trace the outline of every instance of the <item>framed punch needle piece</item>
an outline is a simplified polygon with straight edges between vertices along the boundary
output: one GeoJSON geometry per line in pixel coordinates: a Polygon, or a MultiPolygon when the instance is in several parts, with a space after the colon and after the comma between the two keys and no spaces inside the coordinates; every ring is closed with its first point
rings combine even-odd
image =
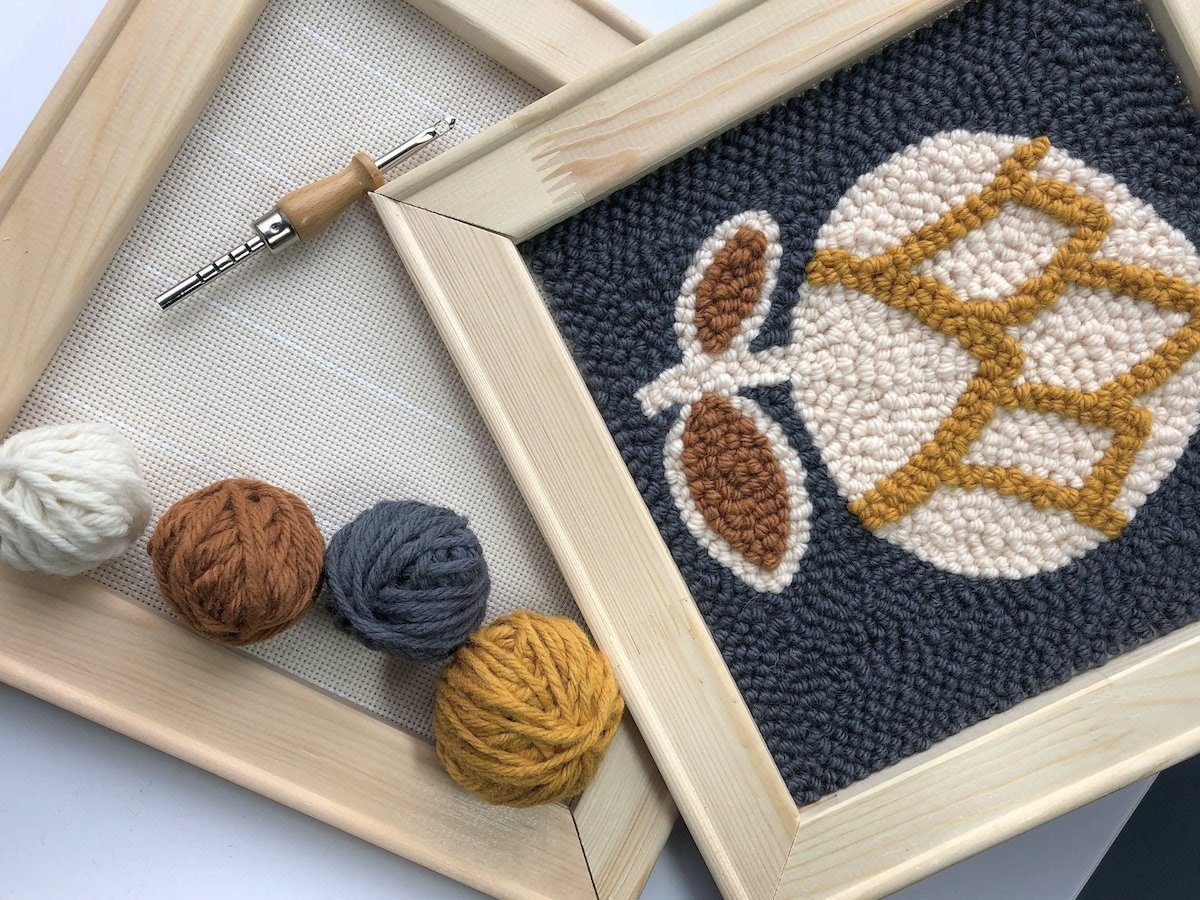
{"type": "Polygon", "coordinates": [[[1196,510],[1200,284],[1200,127],[1193,104],[1200,90],[1200,14],[1182,1],[873,0],[836,4],[741,0],[720,4],[379,191],[374,202],[575,596],[615,667],[630,709],[724,893],[741,897],[879,896],[1200,749],[1196,510]]]}

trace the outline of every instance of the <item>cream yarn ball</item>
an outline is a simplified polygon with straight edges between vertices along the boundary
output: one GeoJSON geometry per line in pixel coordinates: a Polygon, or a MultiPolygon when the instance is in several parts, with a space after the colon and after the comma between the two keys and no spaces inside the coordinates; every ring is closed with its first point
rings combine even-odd
{"type": "Polygon", "coordinates": [[[66,576],[78,574],[124,553],[145,528],[151,516],[152,501],[133,445],[113,427],[98,423],[76,423],[35,428],[14,434],[0,446],[0,559],[16,568],[66,576]]]}

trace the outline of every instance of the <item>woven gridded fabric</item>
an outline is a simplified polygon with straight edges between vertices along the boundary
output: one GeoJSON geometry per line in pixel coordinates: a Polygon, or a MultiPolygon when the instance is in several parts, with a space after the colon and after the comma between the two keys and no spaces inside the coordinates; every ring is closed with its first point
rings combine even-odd
{"type": "MultiPolygon", "coordinates": [[[[218,478],[250,475],[287,488],[308,501],[327,540],[354,515],[383,498],[416,499],[451,507],[468,517],[484,548],[494,582],[489,619],[518,607],[579,618],[564,584],[419,299],[369,204],[360,202],[314,243],[279,259],[257,258],[166,313],[158,312],[152,298],[177,278],[248,235],[248,224],[286,191],[340,168],[357,148],[378,153],[447,113],[457,114],[460,127],[406,166],[469,136],[538,98],[536,91],[399,0],[272,0],[54,360],[26,402],[14,429],[79,419],[111,422],[137,444],[160,515],[173,500],[218,478]]],[[[406,664],[369,651],[335,629],[323,609],[316,609],[297,627],[249,652],[394,722],[429,737],[436,665],[406,664]]],[[[106,585],[161,610],[143,539],[137,548],[94,574],[106,585]]]]}
{"type": "Polygon", "coordinates": [[[978,0],[822,84],[744,124],[523,246],[601,411],[793,795],[808,803],[1182,624],[1200,614],[1200,437],[1200,125],[1142,7],[1131,0],[978,0]]]}

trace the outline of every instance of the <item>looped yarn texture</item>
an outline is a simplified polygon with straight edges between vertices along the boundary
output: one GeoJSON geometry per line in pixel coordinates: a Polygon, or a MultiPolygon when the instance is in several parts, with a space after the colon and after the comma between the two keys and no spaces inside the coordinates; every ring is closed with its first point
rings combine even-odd
{"type": "Polygon", "coordinates": [[[123,554],[143,531],[151,518],[152,501],[133,445],[110,425],[97,423],[76,423],[41,427],[17,433],[0,445],[0,559],[16,568],[63,576],[76,575],[123,554]]]}
{"type": "Polygon", "coordinates": [[[266,640],[296,623],[310,608],[320,581],[324,543],[309,507],[296,495],[258,480],[241,478],[219,481],[175,502],[160,519],[147,548],[163,598],[185,623],[204,636],[223,644],[242,645],[266,640]]]}
{"type": "Polygon", "coordinates": [[[805,805],[1200,616],[1200,387],[1200,123],[1143,4],[1134,0],[1006,0],[968,4],[804,93],[743,124],[520,246],[572,355],[794,798],[805,805]],[[775,291],[769,296],[771,257],[747,227],[781,246],[775,291]]]}
{"type": "Polygon", "coordinates": [[[456,782],[492,803],[523,807],[557,801],[581,793],[595,773],[619,725],[624,707],[610,664],[573,620],[520,611],[505,616],[477,632],[458,650],[439,678],[433,721],[437,753],[445,769],[456,782]]]}
{"type": "Polygon", "coordinates": [[[381,501],[342,528],[329,543],[325,563],[333,621],[371,649],[418,661],[444,659],[483,622],[491,583],[481,545],[463,517],[448,509],[413,501],[381,501]]]}

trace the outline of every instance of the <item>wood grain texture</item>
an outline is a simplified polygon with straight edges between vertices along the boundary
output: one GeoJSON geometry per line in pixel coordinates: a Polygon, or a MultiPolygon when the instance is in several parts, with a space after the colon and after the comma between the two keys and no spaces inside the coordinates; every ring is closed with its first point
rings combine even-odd
{"type": "Polygon", "coordinates": [[[723,892],[729,897],[767,897],[773,892],[796,831],[797,811],[692,599],[513,243],[503,236],[373,194],[379,212],[504,457],[597,640],[614,665],[623,694],[723,892]]]}
{"type": "Polygon", "coordinates": [[[638,898],[676,819],[676,809],[664,782],[631,720],[627,718],[611,744],[595,779],[575,805],[573,815],[598,895],[604,898],[638,898]]]}
{"type": "Polygon", "coordinates": [[[276,205],[293,227],[300,241],[309,241],[313,239],[330,224],[349,206],[383,184],[383,177],[370,155],[360,151],[353,156],[349,164],[339,171],[285,194],[276,205]]]}
{"type": "MultiPolygon", "coordinates": [[[[634,896],[661,849],[675,811],[632,725],[624,727],[600,776],[580,800],[581,830],[564,806],[510,824],[503,811],[458,806],[465,796],[445,780],[428,744],[247,657],[198,644],[208,663],[185,673],[174,666],[174,641],[197,642],[168,621],[84,579],[36,584],[0,571],[0,620],[10,641],[0,640],[0,678],[446,873],[492,892],[518,896],[594,896],[582,854],[594,851],[597,880],[612,898],[634,896]],[[221,730],[159,715],[158,697],[195,690],[215,706],[227,692],[237,701],[243,683],[264,710],[295,705],[307,716],[309,700],[338,709],[335,719],[364,741],[381,740],[379,755],[359,755],[356,782],[333,796],[323,789],[328,774],[302,743],[295,766],[257,758],[258,721],[248,716],[229,717],[221,730]],[[104,642],[82,653],[74,669],[57,642],[63,617],[82,615],[81,628],[100,627],[104,642]],[[159,641],[134,640],[136,664],[160,680],[148,694],[123,678],[126,648],[110,626],[160,634],[159,641]],[[30,598],[46,590],[92,611],[92,618],[63,603],[51,618],[30,598]],[[395,816],[379,808],[389,784],[405,794],[407,804],[395,816]],[[544,849],[555,857],[547,873],[533,859],[544,849]],[[373,779],[386,788],[381,798],[360,787],[373,779]],[[494,881],[486,871],[493,860],[499,867],[494,881]]],[[[111,0],[0,177],[0,397],[0,426],[4,431],[60,342],[265,4],[265,0],[198,0],[188,5],[111,0]],[[87,177],[64,181],[63,172],[87,173],[87,177]]],[[[627,47],[637,29],[625,22],[620,40],[598,39],[606,7],[601,1],[588,14],[595,20],[575,53],[599,62],[627,47]]],[[[305,718],[306,737],[320,743],[324,728],[305,718]]],[[[279,747],[298,719],[280,720],[279,747]]],[[[531,57],[550,52],[533,40],[526,47],[531,57]]]]}
{"type": "Polygon", "coordinates": [[[574,0],[575,4],[585,10],[595,18],[634,44],[639,44],[650,38],[654,32],[621,9],[604,0],[574,0]]]}
{"type": "Polygon", "coordinates": [[[1200,4],[1194,0],[1143,0],[1157,30],[1163,38],[1168,54],[1191,98],[1194,106],[1200,106],[1200,4]]]}
{"type": "Polygon", "coordinates": [[[488,893],[513,897],[578,898],[595,896],[569,809],[558,804],[521,811],[491,806],[460,789],[442,771],[430,743],[358,710],[237,650],[220,647],[186,631],[176,623],[85,578],[63,579],[27,575],[0,565],[0,676],[4,681],[488,893]]]}
{"type": "Polygon", "coordinates": [[[926,751],[802,810],[796,840],[780,884],[779,897],[856,897],[885,895],[961,859],[1186,758],[1200,750],[1200,623],[1170,634],[966,730],[926,751]]]}
{"type": "Polygon", "coordinates": [[[632,20],[598,0],[579,2],[572,0],[410,0],[411,4],[530,84],[547,93],[586,74],[647,38],[649,34],[632,20]]]}
{"type": "Polygon", "coordinates": [[[956,0],[725,0],[682,25],[658,35],[589,77],[565,87],[382,189],[383,195],[509,236],[520,243],[789,95],[868,54],[871,50],[958,4],[956,0]]]}
{"type": "MultiPolygon", "coordinates": [[[[612,573],[610,560],[596,554],[635,552],[619,539],[636,533],[639,543],[657,544],[636,491],[603,468],[621,463],[517,252],[503,236],[412,206],[376,197],[377,206],[561,565],[576,574],[571,585],[590,620],[601,620],[627,696],[666,778],[724,891],[731,896],[836,897],[880,896],[1200,750],[1200,625],[1193,625],[1014,708],[826,799],[763,827],[760,791],[776,797],[778,776],[740,769],[727,736],[745,729],[744,711],[712,703],[712,689],[729,676],[718,656],[700,645],[694,625],[665,624],[688,620],[670,577],[678,574],[668,556],[612,573]],[[796,833],[780,869],[776,843],[793,822],[796,833]],[[671,716],[679,708],[711,719],[717,731],[671,716]],[[720,786],[737,783],[742,797],[720,796],[720,786]],[[718,826],[734,823],[737,837],[718,826]],[[628,596],[640,598],[634,612],[628,596]]],[[[1181,0],[1152,0],[1151,11],[1193,100],[1200,96],[1200,9],[1181,0]]],[[[463,174],[424,173],[423,187],[391,192],[420,202],[467,185],[468,204],[453,212],[477,222],[469,168],[493,164],[498,132],[482,135],[478,150],[463,144],[463,174]]],[[[528,214],[503,198],[496,207],[510,218],[485,220],[520,237],[534,233],[561,213],[554,198],[528,214]]],[[[575,128],[582,142],[608,129],[617,114],[598,105],[585,110],[575,128]]],[[[523,183],[530,162],[518,152],[488,174],[499,183],[523,183]]],[[[567,204],[581,207],[596,197],[581,192],[567,204]]],[[[759,760],[763,749],[751,743],[739,751],[759,760]]],[[[520,116],[509,123],[519,136],[527,120],[520,116]]]]}
{"type": "Polygon", "coordinates": [[[6,430],[27,394],[57,348],[134,221],[257,18],[267,0],[197,0],[184,4],[145,2],[136,5],[101,60],[87,62],[94,70],[32,168],[12,175],[23,178],[0,222],[0,347],[0,427],[6,430]],[[88,173],[67,185],[65,173],[88,173]],[[151,55],[146,47],[164,47],[168,52],[151,55]]]}
{"type": "Polygon", "coordinates": [[[0,217],[6,214],[17,192],[41,157],[132,14],[140,0],[110,0],[104,7],[48,96],[0,171],[0,217]]]}

